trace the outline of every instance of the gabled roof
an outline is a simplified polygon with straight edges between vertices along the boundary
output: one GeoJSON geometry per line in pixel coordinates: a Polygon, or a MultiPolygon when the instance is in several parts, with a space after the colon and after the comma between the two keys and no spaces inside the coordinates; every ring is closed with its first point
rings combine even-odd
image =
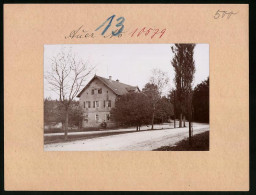
{"type": "Polygon", "coordinates": [[[106,78],[95,75],[90,81],[82,90],[77,96],[78,97],[80,97],[82,94],[89,86],[92,82],[93,80],[97,79],[99,80],[110,89],[116,94],[118,95],[122,95],[130,91],[135,91],[137,88],[139,92],[140,91],[138,87],[137,86],[133,86],[122,83],[118,81],[110,80],[106,78]]]}

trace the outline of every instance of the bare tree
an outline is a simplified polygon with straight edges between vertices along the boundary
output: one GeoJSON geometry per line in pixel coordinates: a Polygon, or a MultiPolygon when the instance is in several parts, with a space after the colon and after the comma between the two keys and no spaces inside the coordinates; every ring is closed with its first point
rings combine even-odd
{"type": "Polygon", "coordinates": [[[71,50],[67,51],[63,50],[55,56],[51,58],[51,67],[50,71],[46,72],[45,77],[48,83],[51,90],[58,94],[59,100],[63,106],[65,111],[65,140],[67,139],[68,133],[69,113],[71,104],[74,99],[85,85],[86,80],[91,73],[94,68],[93,66],[87,65],[89,64],[80,58],[73,54],[71,50]]]}
{"type": "Polygon", "coordinates": [[[166,88],[169,81],[169,78],[167,73],[159,69],[153,69],[152,72],[152,76],[150,78],[150,83],[151,83],[157,86],[159,95],[162,96],[164,91],[166,88]]]}
{"type": "Polygon", "coordinates": [[[150,81],[144,88],[143,92],[149,96],[151,100],[152,104],[152,112],[151,129],[155,128],[154,127],[154,121],[155,117],[156,105],[163,95],[163,93],[166,88],[169,81],[168,74],[159,69],[153,69],[152,72],[152,76],[150,77],[150,81]]]}

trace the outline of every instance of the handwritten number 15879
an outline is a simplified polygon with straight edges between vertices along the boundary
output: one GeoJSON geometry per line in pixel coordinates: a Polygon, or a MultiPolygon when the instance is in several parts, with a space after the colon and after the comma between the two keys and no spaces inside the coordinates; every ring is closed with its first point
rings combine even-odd
{"type": "MultiPolygon", "coordinates": [[[[120,27],[118,31],[112,31],[112,35],[114,36],[118,36],[123,31],[124,27],[123,22],[124,24],[125,19],[124,17],[120,17],[115,21],[120,22],[115,25],[116,27],[120,27]]],[[[104,35],[105,33],[109,28],[110,27],[113,20],[115,16],[116,15],[112,15],[112,16],[108,18],[105,22],[98,27],[95,31],[99,30],[101,28],[108,22],[107,26],[105,28],[102,32],[101,35],[104,35]]]]}

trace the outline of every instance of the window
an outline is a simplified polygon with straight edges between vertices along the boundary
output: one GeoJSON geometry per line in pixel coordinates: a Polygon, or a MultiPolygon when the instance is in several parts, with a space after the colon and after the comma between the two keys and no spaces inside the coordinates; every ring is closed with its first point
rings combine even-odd
{"type": "Polygon", "coordinates": [[[97,114],[96,113],[95,118],[96,122],[100,121],[99,120],[99,115],[97,114]]]}
{"type": "Polygon", "coordinates": [[[105,101],[104,99],[104,105],[102,106],[107,107],[111,107],[111,100],[107,100],[105,101]]]}
{"type": "Polygon", "coordinates": [[[85,102],[83,102],[84,104],[84,109],[85,107],[85,102]]]}
{"type": "Polygon", "coordinates": [[[99,89],[98,90],[98,94],[102,94],[102,88],[101,88],[99,89]]]}
{"type": "Polygon", "coordinates": [[[91,102],[89,101],[85,102],[87,103],[87,108],[90,108],[91,106],[91,102]]]}
{"type": "Polygon", "coordinates": [[[110,119],[110,114],[106,114],[106,121],[109,121],[110,119]]]}
{"type": "Polygon", "coordinates": [[[93,108],[97,107],[98,109],[99,105],[99,101],[93,101],[93,108]]]}
{"type": "Polygon", "coordinates": [[[92,95],[94,95],[94,89],[92,89],[91,92],[92,95]]]}
{"type": "Polygon", "coordinates": [[[84,120],[87,124],[88,122],[88,115],[85,115],[84,120]]]}

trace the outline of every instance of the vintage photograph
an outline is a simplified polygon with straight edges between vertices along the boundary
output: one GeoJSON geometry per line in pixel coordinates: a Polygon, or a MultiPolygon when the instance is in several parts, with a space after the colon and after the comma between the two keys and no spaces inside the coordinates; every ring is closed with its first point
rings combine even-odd
{"type": "Polygon", "coordinates": [[[50,151],[209,151],[209,133],[210,129],[209,122],[209,44],[184,43],[176,44],[92,44],[44,45],[44,151],[50,151]]]}

